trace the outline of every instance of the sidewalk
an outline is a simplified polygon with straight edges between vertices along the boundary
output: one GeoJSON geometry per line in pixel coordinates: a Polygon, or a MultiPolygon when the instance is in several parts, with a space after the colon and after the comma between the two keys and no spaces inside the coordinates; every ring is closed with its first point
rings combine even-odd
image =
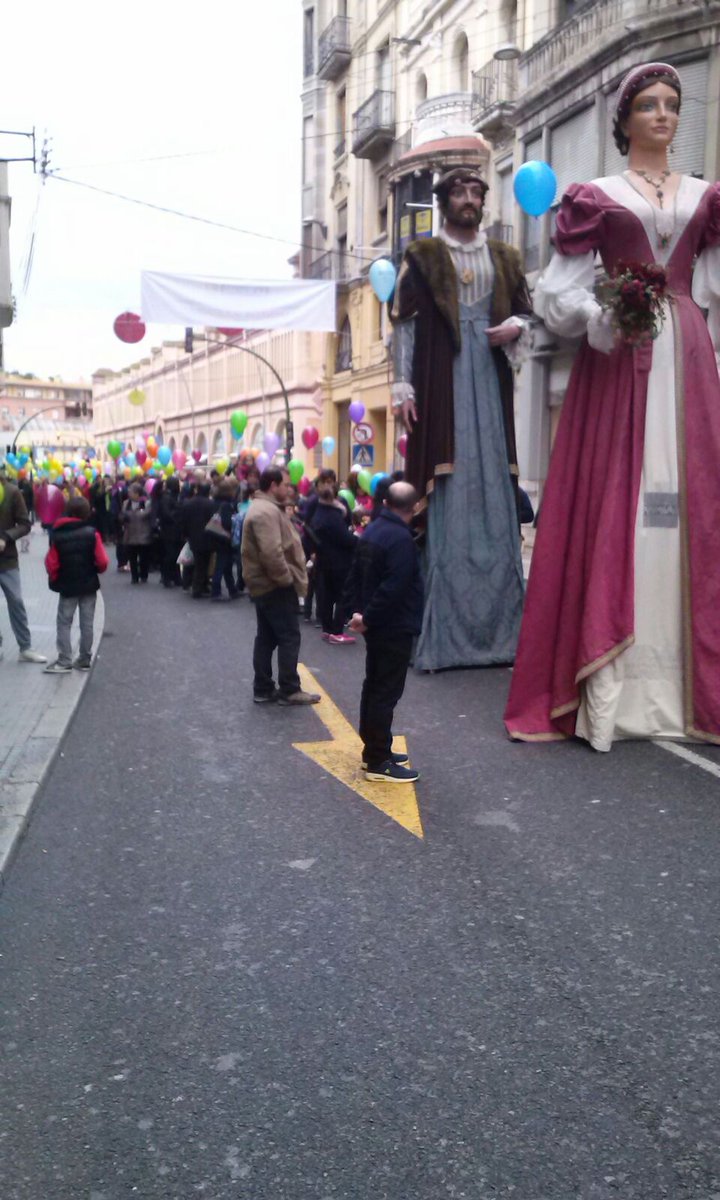
{"type": "MultiPolygon", "coordinates": [[[[0,889],[17,845],[28,823],[32,804],[58,751],[90,675],[79,671],[59,676],[45,675],[42,665],[19,662],[17,644],[11,630],[4,596],[0,592],[0,630],[2,634],[4,657],[0,666],[0,889]]],[[[56,658],[55,631],[57,596],[49,589],[43,560],[47,549],[47,538],[40,526],[35,526],[30,541],[30,551],[19,555],[23,596],[31,629],[33,649],[45,654],[50,662],[56,658]]],[[[104,625],[104,605],[100,594],[95,615],[94,655],[98,649],[104,625]]],[[[74,647],[78,637],[76,621],[73,631],[74,647]]]]}

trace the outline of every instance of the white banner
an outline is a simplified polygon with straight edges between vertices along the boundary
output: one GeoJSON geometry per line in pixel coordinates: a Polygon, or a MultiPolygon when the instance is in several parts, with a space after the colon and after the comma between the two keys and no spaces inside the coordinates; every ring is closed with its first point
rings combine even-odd
{"type": "Polygon", "coordinates": [[[336,326],[335,282],[298,279],[283,281],[245,281],[221,277],[193,276],[143,270],[141,274],[141,296],[143,321],[185,326],[236,327],[251,329],[291,329],[308,332],[335,332],[336,326]]]}

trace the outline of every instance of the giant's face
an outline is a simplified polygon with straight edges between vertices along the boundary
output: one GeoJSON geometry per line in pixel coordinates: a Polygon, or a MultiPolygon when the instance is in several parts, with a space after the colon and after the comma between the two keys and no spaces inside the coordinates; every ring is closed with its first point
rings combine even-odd
{"type": "Polygon", "coordinates": [[[444,212],[446,220],[451,223],[466,228],[478,227],[481,221],[484,203],[485,189],[482,184],[475,180],[458,178],[452,184],[448,191],[444,212]]]}
{"type": "Polygon", "coordinates": [[[680,98],[676,89],[663,82],[657,82],[639,92],[633,98],[629,115],[621,126],[631,145],[631,149],[653,150],[667,149],[673,140],[679,124],[680,98]]]}

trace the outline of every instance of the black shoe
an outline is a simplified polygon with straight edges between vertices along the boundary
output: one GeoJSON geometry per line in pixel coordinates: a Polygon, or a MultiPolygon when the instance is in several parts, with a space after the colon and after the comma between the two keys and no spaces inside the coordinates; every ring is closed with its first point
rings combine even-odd
{"type": "Polygon", "coordinates": [[[278,690],[274,688],[273,692],[267,693],[254,693],[253,698],[254,703],[259,704],[274,703],[278,701],[280,694],[278,690]]]}
{"type": "MultiPolygon", "coordinates": [[[[406,753],[396,752],[391,752],[390,755],[389,761],[397,765],[403,765],[408,763],[409,757],[406,753]]],[[[367,760],[363,758],[361,764],[362,769],[367,772],[368,766],[367,760]]]]}
{"type": "Polygon", "coordinates": [[[370,781],[386,782],[404,784],[414,783],[420,778],[419,772],[413,769],[398,765],[388,760],[376,767],[368,767],[366,777],[370,781]]]}

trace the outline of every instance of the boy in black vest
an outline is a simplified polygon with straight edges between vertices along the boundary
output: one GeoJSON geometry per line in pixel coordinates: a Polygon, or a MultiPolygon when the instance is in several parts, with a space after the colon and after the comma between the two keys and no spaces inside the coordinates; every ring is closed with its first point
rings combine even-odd
{"type": "Polygon", "coordinates": [[[100,586],[98,575],[107,569],[108,559],[101,537],[90,521],[91,512],[89,503],[84,497],[77,495],[68,499],[64,516],[55,523],[51,531],[51,544],[45,560],[50,589],[59,593],[57,620],[57,661],[44,668],[48,674],[69,673],[73,668],[88,671],[91,663],[96,594],[100,586]],[[79,608],[80,644],[78,658],[72,661],[71,630],[75,609],[79,608]]]}

